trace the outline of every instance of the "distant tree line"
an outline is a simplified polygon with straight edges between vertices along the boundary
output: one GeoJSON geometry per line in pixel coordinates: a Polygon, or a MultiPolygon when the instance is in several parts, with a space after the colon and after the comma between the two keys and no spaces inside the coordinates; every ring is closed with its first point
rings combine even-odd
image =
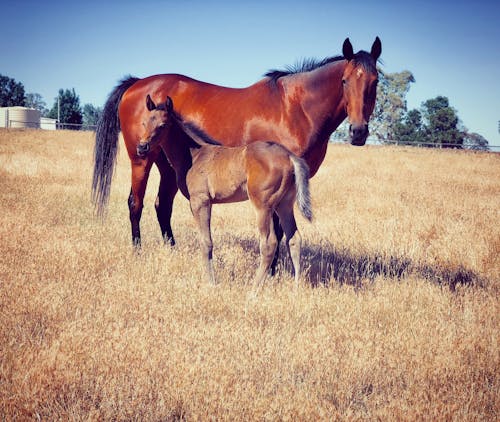
{"type": "MultiPolygon", "coordinates": [[[[406,96],[410,88],[410,84],[416,82],[413,74],[407,70],[395,73],[386,73],[379,68],[379,83],[377,89],[377,103],[370,122],[370,128],[371,136],[382,143],[394,143],[430,147],[479,149],[488,150],[488,140],[476,133],[471,133],[461,124],[455,109],[450,106],[448,98],[441,96],[425,101],[419,109],[407,110],[406,96]]],[[[79,98],[74,89],[60,89],[51,109],[47,109],[41,95],[36,93],[26,93],[22,84],[9,77],[0,75],[0,107],[17,106],[25,106],[40,110],[42,116],[58,119],[60,123],[90,126],[96,125],[103,108],[87,104],[81,107],[79,98]]],[[[344,122],[331,137],[335,140],[346,140],[348,135],[348,123],[344,122]]]]}
{"type": "Polygon", "coordinates": [[[14,79],[0,74],[0,107],[22,106],[36,109],[40,111],[42,116],[55,119],[59,119],[58,123],[67,124],[69,129],[78,129],[82,126],[95,126],[100,116],[102,109],[91,104],[86,104],[81,108],[79,97],[73,89],[60,89],[51,109],[49,110],[41,95],[37,93],[26,93],[23,84],[14,80],[14,79]]]}

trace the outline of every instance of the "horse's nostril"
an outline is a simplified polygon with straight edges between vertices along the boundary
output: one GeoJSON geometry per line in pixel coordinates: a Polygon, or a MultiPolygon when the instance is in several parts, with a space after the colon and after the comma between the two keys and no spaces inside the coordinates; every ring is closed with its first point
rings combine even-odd
{"type": "Polygon", "coordinates": [[[140,143],[137,147],[137,152],[138,156],[142,156],[146,155],[149,151],[150,150],[150,146],[149,143],[140,143]]]}

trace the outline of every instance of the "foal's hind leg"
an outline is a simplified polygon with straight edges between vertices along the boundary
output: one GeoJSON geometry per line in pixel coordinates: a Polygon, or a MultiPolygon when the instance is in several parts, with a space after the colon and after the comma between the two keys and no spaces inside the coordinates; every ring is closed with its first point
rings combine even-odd
{"type": "Polygon", "coordinates": [[[294,269],[295,277],[295,285],[298,286],[299,282],[301,268],[300,264],[301,246],[302,241],[301,236],[297,228],[293,210],[293,205],[295,197],[294,195],[288,195],[282,201],[278,207],[277,211],[286,237],[286,241],[291,258],[294,269]]]}
{"type": "Polygon", "coordinates": [[[155,207],[163,238],[165,243],[170,243],[171,247],[175,245],[175,242],[171,226],[171,218],[174,198],[177,192],[176,176],[175,172],[168,162],[164,152],[161,150],[155,162],[160,172],[161,179],[158,194],[155,203],[155,207]]]}
{"type": "Polygon", "coordinates": [[[276,249],[277,243],[276,235],[273,228],[272,211],[271,211],[265,207],[261,209],[257,209],[257,224],[260,236],[260,264],[254,279],[254,285],[258,289],[264,281],[270,266],[276,249]]]}
{"type": "Polygon", "coordinates": [[[190,201],[191,210],[199,229],[200,244],[202,255],[204,271],[210,284],[216,284],[213,266],[213,246],[210,227],[211,213],[211,204],[209,200],[205,198],[200,198],[195,196],[191,196],[190,201]]]}

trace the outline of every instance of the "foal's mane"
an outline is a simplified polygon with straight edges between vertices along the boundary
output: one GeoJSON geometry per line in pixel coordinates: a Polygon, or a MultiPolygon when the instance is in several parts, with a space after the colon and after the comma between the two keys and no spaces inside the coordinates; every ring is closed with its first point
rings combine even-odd
{"type": "MultiPolygon", "coordinates": [[[[344,60],[344,56],[340,56],[328,57],[321,60],[313,58],[306,58],[292,65],[285,66],[284,70],[271,69],[262,76],[270,77],[269,82],[276,83],[281,78],[296,74],[313,71],[330,63],[336,62],[344,60]]],[[[370,53],[364,51],[360,51],[354,55],[353,60],[354,65],[361,65],[368,71],[376,73],[376,65],[370,53]]]]}

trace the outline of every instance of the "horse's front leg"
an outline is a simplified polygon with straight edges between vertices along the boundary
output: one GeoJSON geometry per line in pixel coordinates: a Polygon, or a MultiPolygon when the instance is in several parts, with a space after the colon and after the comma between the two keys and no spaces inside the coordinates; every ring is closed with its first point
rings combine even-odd
{"type": "Polygon", "coordinates": [[[290,195],[281,202],[278,208],[278,215],[286,237],[286,241],[292,262],[294,268],[295,278],[295,287],[297,288],[299,284],[301,267],[300,261],[301,255],[301,245],[302,241],[301,236],[297,228],[293,210],[295,195],[291,196],[290,195]]]}
{"type": "Polygon", "coordinates": [[[277,242],[277,244],[273,260],[270,268],[270,272],[271,276],[274,276],[276,272],[276,268],[279,257],[279,246],[284,234],[283,228],[281,227],[280,220],[276,212],[274,213],[273,214],[273,221],[274,231],[276,236],[277,242]]]}
{"type": "Polygon", "coordinates": [[[208,198],[196,196],[191,195],[190,202],[191,210],[198,226],[199,232],[200,244],[202,255],[204,271],[207,278],[208,282],[215,285],[216,283],[213,266],[213,245],[211,235],[210,223],[211,219],[211,207],[212,205],[208,198]]]}
{"type": "Polygon", "coordinates": [[[175,242],[171,226],[171,218],[174,198],[178,190],[176,180],[176,176],[175,172],[169,163],[163,151],[160,151],[155,162],[159,170],[161,179],[158,194],[155,203],[155,207],[163,238],[165,243],[170,243],[171,247],[175,245],[175,242]]]}

